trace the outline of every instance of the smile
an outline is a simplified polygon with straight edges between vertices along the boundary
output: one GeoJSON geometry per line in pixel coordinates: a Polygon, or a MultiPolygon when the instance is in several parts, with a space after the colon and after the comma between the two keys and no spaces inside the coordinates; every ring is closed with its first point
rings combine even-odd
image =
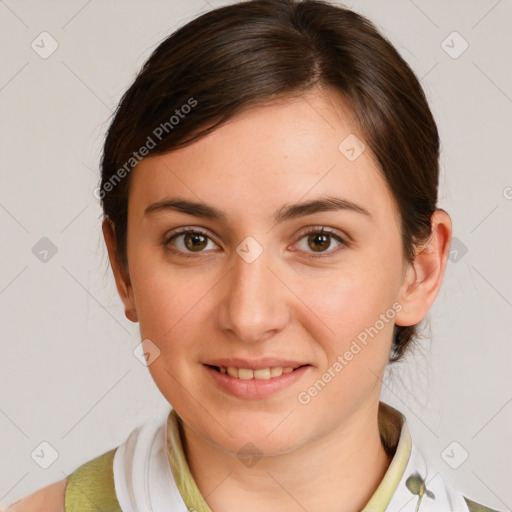
{"type": "Polygon", "coordinates": [[[264,363],[262,361],[257,368],[253,368],[218,365],[208,364],[203,364],[203,367],[212,380],[212,382],[218,390],[241,399],[261,399],[269,397],[297,383],[305,373],[311,371],[312,367],[308,364],[292,363],[296,366],[278,366],[272,365],[264,367],[264,363]]]}
{"type": "Polygon", "coordinates": [[[214,366],[208,365],[212,368],[222,374],[225,374],[232,378],[244,380],[254,379],[261,380],[267,380],[281,376],[281,375],[293,372],[297,368],[291,367],[272,367],[256,369],[244,368],[239,368],[228,366],[214,366]]]}

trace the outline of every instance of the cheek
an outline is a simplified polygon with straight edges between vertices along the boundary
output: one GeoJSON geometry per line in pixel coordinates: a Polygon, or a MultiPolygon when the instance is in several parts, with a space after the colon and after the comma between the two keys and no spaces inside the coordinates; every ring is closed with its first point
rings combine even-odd
{"type": "Polygon", "coordinates": [[[154,339],[156,344],[163,347],[179,334],[181,339],[187,339],[183,332],[186,327],[201,311],[201,298],[205,292],[204,281],[201,285],[199,278],[195,281],[190,279],[190,272],[154,259],[141,257],[138,259],[134,258],[133,270],[130,275],[139,319],[141,337],[154,339]]]}
{"type": "MultiPolygon", "coordinates": [[[[155,264],[151,265],[146,258],[145,265],[139,267],[139,272],[133,271],[132,284],[137,303],[141,340],[148,339],[158,347],[158,356],[148,367],[151,376],[163,395],[174,407],[179,408],[182,400],[189,396],[187,392],[198,393],[189,384],[194,382],[193,373],[196,367],[183,363],[199,359],[199,346],[194,341],[198,339],[198,328],[206,316],[204,296],[205,290],[199,278],[195,281],[190,280],[189,275],[169,265],[155,264]]],[[[183,407],[187,407],[186,402],[183,407]]]]}
{"type": "Polygon", "coordinates": [[[321,278],[303,281],[303,287],[300,292],[300,296],[308,298],[304,301],[317,318],[317,323],[322,323],[328,334],[327,338],[334,339],[342,346],[366,328],[372,325],[392,306],[393,300],[392,290],[397,286],[386,272],[374,265],[360,265],[333,270],[321,278]]]}
{"type": "Polygon", "coordinates": [[[379,386],[383,371],[387,365],[391,346],[395,312],[391,295],[378,279],[382,273],[352,270],[348,276],[338,272],[338,278],[329,280],[329,293],[323,293],[317,288],[311,288],[309,307],[315,313],[309,317],[311,323],[308,327],[326,355],[318,359],[319,367],[313,381],[306,383],[303,392],[314,398],[315,407],[321,416],[323,410],[340,410],[341,403],[345,409],[355,407],[379,386]]]}

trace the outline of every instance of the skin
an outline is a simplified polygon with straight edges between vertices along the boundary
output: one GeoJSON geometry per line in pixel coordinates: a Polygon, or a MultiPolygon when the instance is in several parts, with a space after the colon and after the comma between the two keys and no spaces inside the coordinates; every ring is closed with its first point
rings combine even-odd
{"type": "Polygon", "coordinates": [[[37,491],[11,504],[6,510],[9,512],[65,512],[65,491],[67,483],[67,478],[64,478],[37,491]]]}
{"type": "Polygon", "coordinates": [[[393,322],[388,323],[307,406],[297,402],[298,393],[308,389],[350,346],[359,333],[376,322],[397,300],[402,308],[393,321],[398,325],[413,325],[425,318],[440,289],[447,261],[452,229],[450,217],[441,209],[432,215],[433,233],[427,245],[419,247],[413,264],[404,261],[396,204],[368,147],[356,160],[350,161],[337,148],[350,133],[358,135],[346,106],[334,92],[316,91],[248,110],[190,146],[162,155],[144,158],[132,171],[128,205],[128,269],[121,268],[115,254],[115,226],[105,218],[103,231],[117,287],[128,319],[140,324],[141,340],[150,339],[161,352],[148,367],[155,383],[183,420],[185,454],[198,487],[213,511],[242,510],[248,512],[265,510],[360,511],[378,486],[390,463],[379,436],[377,416],[382,377],[392,348],[393,322]],[[265,399],[240,399],[218,388],[202,363],[215,358],[233,356],[251,359],[268,356],[299,360],[310,365],[299,381],[265,399]],[[269,216],[281,206],[324,196],[339,197],[363,206],[373,218],[351,211],[322,212],[274,224],[269,216]],[[171,210],[144,216],[146,207],[169,196],[207,203],[226,213],[228,224],[171,210]],[[208,231],[207,242],[188,259],[185,234],[164,245],[177,228],[190,226],[208,231]],[[332,236],[321,253],[314,250],[320,242],[308,241],[305,227],[330,227],[336,236],[352,241],[344,247],[332,236]],[[248,264],[235,250],[247,236],[253,237],[264,250],[256,260],[248,264]],[[256,446],[263,457],[250,468],[236,454],[248,441],[256,446]]]}

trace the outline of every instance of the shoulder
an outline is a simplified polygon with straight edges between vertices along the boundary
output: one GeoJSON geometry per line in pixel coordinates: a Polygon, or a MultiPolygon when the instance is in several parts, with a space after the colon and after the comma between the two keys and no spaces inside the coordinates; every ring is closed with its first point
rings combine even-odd
{"type": "Polygon", "coordinates": [[[68,480],[67,477],[63,479],[38,490],[8,506],[5,512],[65,512],[65,494],[68,480]]]}
{"type": "Polygon", "coordinates": [[[116,449],[114,448],[81,465],[65,478],[39,490],[9,505],[4,512],[62,512],[78,510],[104,510],[120,512],[121,508],[117,500],[116,496],[112,465],[116,449]]]}
{"type": "Polygon", "coordinates": [[[71,511],[77,510],[86,511],[97,511],[102,510],[112,512],[120,512],[121,508],[117,500],[114,478],[113,465],[114,458],[117,448],[114,448],[81,465],[73,473],[68,476],[69,480],[65,494],[65,509],[71,511]]]}

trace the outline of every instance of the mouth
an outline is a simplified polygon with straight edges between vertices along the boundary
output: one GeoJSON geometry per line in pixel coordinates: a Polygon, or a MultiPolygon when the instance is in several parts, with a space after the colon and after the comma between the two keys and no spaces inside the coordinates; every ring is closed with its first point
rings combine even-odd
{"type": "Polygon", "coordinates": [[[310,371],[311,365],[302,362],[268,357],[257,360],[234,358],[213,360],[203,363],[203,367],[210,376],[214,385],[213,390],[218,390],[241,399],[265,399],[279,393],[287,388],[297,384],[304,375],[310,371]]]}
{"type": "Polygon", "coordinates": [[[269,380],[280,377],[285,374],[291,373],[303,367],[310,366],[307,364],[283,367],[281,366],[270,366],[266,368],[260,368],[256,369],[248,368],[241,368],[230,366],[219,366],[207,364],[205,365],[221,374],[226,375],[234,379],[245,380],[249,380],[253,379],[258,380],[269,380]]]}

